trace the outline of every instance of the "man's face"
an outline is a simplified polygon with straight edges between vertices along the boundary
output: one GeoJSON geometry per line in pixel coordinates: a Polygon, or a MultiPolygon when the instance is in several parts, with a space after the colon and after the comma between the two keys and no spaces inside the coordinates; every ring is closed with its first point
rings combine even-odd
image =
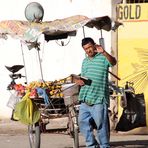
{"type": "Polygon", "coordinates": [[[91,44],[93,43],[89,43],[85,45],[84,44],[83,48],[86,53],[88,56],[89,57],[94,57],[96,53],[96,50],[95,45],[91,44]]]}

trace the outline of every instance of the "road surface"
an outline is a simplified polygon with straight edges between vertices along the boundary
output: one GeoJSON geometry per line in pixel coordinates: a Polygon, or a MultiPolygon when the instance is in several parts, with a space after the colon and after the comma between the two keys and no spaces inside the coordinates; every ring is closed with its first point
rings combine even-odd
{"type": "MultiPolygon", "coordinates": [[[[0,148],[20,148],[18,147],[25,148],[29,148],[29,143],[28,139],[27,126],[22,124],[18,122],[10,121],[0,121],[0,148]]],[[[113,133],[112,132],[110,142],[111,140],[111,148],[148,148],[148,135],[130,135],[115,133],[113,133]]],[[[65,132],[61,133],[52,133],[46,132],[48,133],[42,133],[41,136],[41,148],[72,148],[73,146],[73,139],[67,134],[65,132]]],[[[84,139],[80,133],[80,148],[85,148],[85,144],[84,139]]]]}

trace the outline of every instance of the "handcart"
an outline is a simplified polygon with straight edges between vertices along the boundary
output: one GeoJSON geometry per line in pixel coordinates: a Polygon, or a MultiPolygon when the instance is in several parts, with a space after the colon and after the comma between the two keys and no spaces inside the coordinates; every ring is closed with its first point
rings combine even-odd
{"type": "MultiPolygon", "coordinates": [[[[17,109],[19,105],[19,102],[21,102],[21,98],[23,99],[26,94],[27,88],[31,86],[29,99],[37,108],[40,112],[40,117],[38,121],[31,124],[28,123],[28,132],[29,138],[30,148],[40,148],[41,137],[41,133],[46,131],[46,125],[51,122],[49,121],[52,119],[59,118],[63,117],[63,116],[68,118],[67,129],[68,134],[74,139],[74,143],[72,147],[77,148],[79,147],[79,138],[78,133],[79,135],[78,120],[78,110],[79,104],[78,99],[79,87],[77,84],[73,83],[73,79],[72,76],[70,76],[61,80],[52,82],[33,82],[28,85],[28,86],[20,87],[24,89],[26,87],[26,88],[21,95],[22,91],[17,88],[23,85],[19,84],[16,84],[15,80],[19,78],[20,78],[21,75],[15,73],[10,75],[12,79],[12,80],[8,86],[8,89],[10,92],[14,90],[17,92],[17,96],[20,95],[20,99],[15,101],[18,101],[16,102],[12,102],[12,97],[10,98],[11,104],[16,103],[12,105],[14,106],[12,116],[13,120],[17,120],[16,117],[15,112],[17,112],[17,109]],[[44,100],[46,99],[38,93],[36,91],[43,86],[44,85],[45,90],[48,95],[48,100],[44,100]]],[[[16,65],[8,68],[10,72],[10,69],[18,67],[22,68],[22,66],[20,65],[16,65]]],[[[25,121],[21,120],[21,116],[17,117],[21,122],[25,121]]],[[[22,114],[23,109],[19,109],[19,113],[20,111],[22,114]]],[[[14,94],[12,94],[13,96],[14,98],[14,94]]],[[[10,106],[10,102],[8,102],[9,104],[10,106]]]]}

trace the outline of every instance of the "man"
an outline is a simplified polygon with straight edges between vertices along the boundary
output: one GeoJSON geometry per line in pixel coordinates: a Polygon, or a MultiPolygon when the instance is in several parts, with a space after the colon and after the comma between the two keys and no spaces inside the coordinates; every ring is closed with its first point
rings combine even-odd
{"type": "Polygon", "coordinates": [[[108,73],[108,68],[116,64],[116,59],[104,50],[101,46],[96,44],[93,39],[88,37],[89,38],[86,38],[82,39],[82,46],[86,54],[86,58],[83,60],[82,64],[81,75],[81,79],[76,79],[76,83],[81,86],[80,92],[79,95],[79,100],[81,103],[79,113],[79,124],[80,132],[84,135],[86,143],[86,147],[89,148],[96,148],[100,146],[100,148],[110,148],[109,141],[109,131],[108,110],[109,100],[108,73]],[[96,129],[96,136],[94,136],[94,127],[92,123],[95,123],[96,129]],[[86,79],[83,78],[85,77],[86,79]]]}

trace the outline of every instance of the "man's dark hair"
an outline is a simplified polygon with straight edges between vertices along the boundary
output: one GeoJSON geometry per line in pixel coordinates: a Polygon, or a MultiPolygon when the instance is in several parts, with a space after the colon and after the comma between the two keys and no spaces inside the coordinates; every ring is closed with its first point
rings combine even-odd
{"type": "Polygon", "coordinates": [[[94,45],[95,45],[95,43],[93,39],[89,37],[85,37],[87,38],[83,38],[82,41],[82,46],[86,45],[86,44],[90,43],[94,45]]]}

